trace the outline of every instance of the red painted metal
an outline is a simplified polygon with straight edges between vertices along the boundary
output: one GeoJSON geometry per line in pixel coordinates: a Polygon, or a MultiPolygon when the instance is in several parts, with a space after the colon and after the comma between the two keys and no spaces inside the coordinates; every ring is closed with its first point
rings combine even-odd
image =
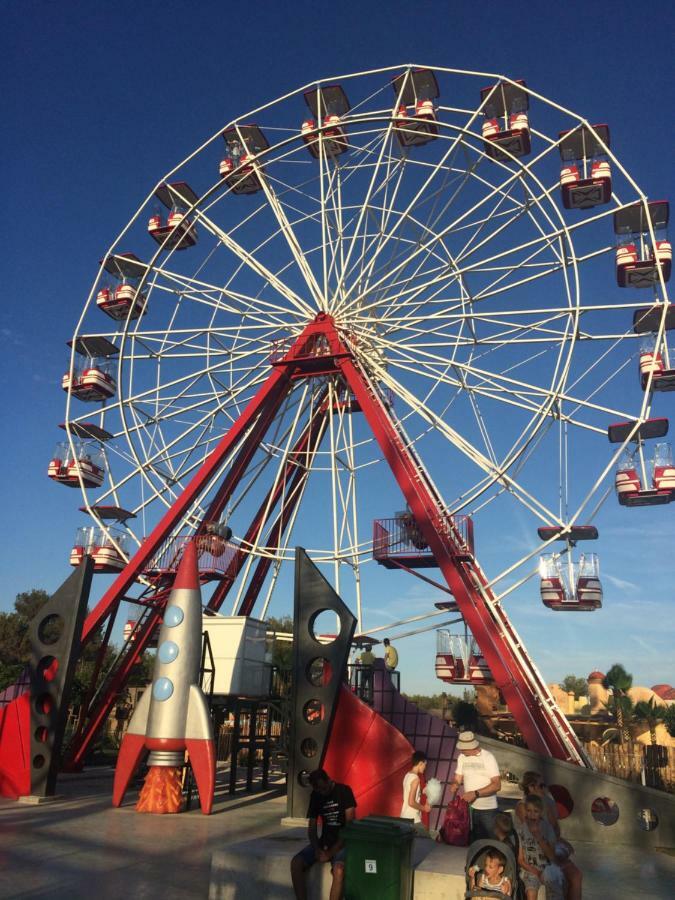
{"type": "Polygon", "coordinates": [[[28,689],[23,694],[0,708],[0,768],[0,796],[14,799],[31,794],[30,723],[30,693],[28,689]]]}
{"type": "Polygon", "coordinates": [[[357,814],[359,818],[372,814],[400,816],[403,778],[410,768],[412,755],[415,749],[401,731],[360,700],[344,685],[340,691],[323,767],[334,781],[351,785],[357,803],[357,814]]]}
{"type": "MultiPolygon", "coordinates": [[[[149,561],[158,551],[162,543],[179,523],[197,498],[206,488],[230,452],[255,421],[264,407],[271,411],[272,418],[276,414],[289,388],[288,375],[282,370],[276,368],[249,403],[243,413],[235,422],[158,524],[86,619],[83,631],[83,640],[87,639],[92,632],[119,602],[121,598],[142,572],[149,561]]],[[[209,511],[211,518],[217,518],[219,505],[223,509],[228,499],[221,490],[219,498],[220,503],[209,511]]],[[[227,478],[231,491],[237,481],[227,478]]],[[[256,450],[253,446],[251,454],[256,450]]]]}
{"type": "MultiPolygon", "coordinates": [[[[243,440],[240,453],[211,504],[201,527],[218,518],[280,407],[293,379],[339,373],[353,394],[394,475],[415,520],[491,670],[531,750],[588,765],[577,739],[557,706],[492,591],[452,517],[447,514],[441,498],[412,447],[349,348],[350,336],[341,339],[330,316],[321,313],[307,326],[285,355],[274,358],[271,374],[207,460],[88,618],[84,630],[85,638],[115,608],[149,560],[215,476],[231,451],[243,440]]],[[[153,609],[143,639],[136,640],[125,661],[107,689],[105,697],[87,728],[88,740],[104,720],[133,665],[142,652],[161,613],[153,609]]],[[[275,525],[279,539],[291,513],[283,508],[275,525]]],[[[256,580],[256,594],[247,594],[241,609],[251,608],[263,579],[256,580]]],[[[72,758],[81,760],[85,745],[76,748],[72,758]]]]}
{"type": "MultiPolygon", "coordinates": [[[[306,477],[326,423],[326,416],[315,416],[306,426],[292,450],[282,473],[275,486],[270,490],[257,511],[244,537],[236,554],[229,565],[222,582],[218,585],[209,602],[208,608],[214,611],[218,611],[244,565],[248,555],[247,547],[257,542],[268,518],[285,492],[290,501],[286,501],[285,506],[290,502],[295,505],[300,494],[298,481],[300,476],[306,477]]],[[[250,615],[258,593],[260,585],[246,611],[241,611],[245,604],[240,607],[237,615],[250,615]]]]}
{"type": "MultiPolygon", "coordinates": [[[[326,417],[322,417],[318,422],[318,427],[310,436],[306,458],[302,467],[297,467],[289,486],[286,499],[278,516],[269,533],[265,546],[272,551],[279,548],[284,533],[291,521],[295,510],[302,496],[304,484],[308,478],[314,456],[320,444],[327,422],[326,417]]],[[[271,556],[265,556],[260,558],[237,614],[242,615],[250,615],[273,561],[271,556]]]]}
{"type": "Polygon", "coordinates": [[[402,437],[376,390],[371,386],[366,375],[352,357],[336,357],[336,363],[354,394],[373,433],[403,493],[404,497],[446,580],[460,611],[477,642],[530,749],[560,759],[588,764],[581,745],[530,659],[501,606],[497,603],[484,575],[475,560],[467,558],[463,537],[446,513],[442,500],[417,457],[402,437]]]}
{"type": "MultiPolygon", "coordinates": [[[[179,524],[186,512],[208,485],[231,451],[242,441],[240,450],[223,484],[218,490],[198,531],[204,531],[206,523],[218,519],[228,500],[288,393],[291,379],[308,360],[315,374],[312,358],[324,329],[323,314],[308,325],[290,348],[287,365],[274,369],[244,410],[175,502],[86,619],[83,631],[83,642],[91,638],[98,626],[109,616],[114,616],[127,591],[160,550],[164,541],[179,524]]],[[[135,664],[150,643],[154,629],[159,621],[167,593],[163,591],[153,599],[158,608],[152,610],[131,646],[125,646],[123,657],[92,709],[88,707],[83,722],[64,755],[66,769],[76,769],[81,766],[88,747],[114,705],[118,694],[124,687],[135,664]]]]}

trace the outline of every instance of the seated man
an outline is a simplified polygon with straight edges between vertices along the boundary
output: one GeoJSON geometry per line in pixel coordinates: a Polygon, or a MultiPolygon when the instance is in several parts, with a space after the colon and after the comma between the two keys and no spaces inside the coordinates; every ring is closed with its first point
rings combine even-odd
{"type": "Polygon", "coordinates": [[[340,836],[340,829],[355,818],[356,803],[352,789],[347,785],[333,782],[322,768],[310,773],[309,779],[312,789],[308,811],[308,833],[310,844],[297,854],[291,861],[291,875],[296,898],[306,900],[307,896],[305,880],[305,872],[316,862],[331,862],[333,878],[329,900],[341,900],[343,895],[344,877],[344,843],[340,836]],[[317,821],[320,816],[322,821],[321,837],[318,836],[317,821]]]}

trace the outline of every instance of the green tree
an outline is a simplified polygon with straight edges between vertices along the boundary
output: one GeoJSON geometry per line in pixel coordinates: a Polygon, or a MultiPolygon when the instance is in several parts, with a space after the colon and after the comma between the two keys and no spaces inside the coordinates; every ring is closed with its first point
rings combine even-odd
{"type": "Polygon", "coordinates": [[[475,704],[465,700],[459,700],[455,706],[453,715],[453,719],[455,724],[459,730],[476,730],[478,723],[478,712],[475,704]]]}
{"type": "Polygon", "coordinates": [[[43,590],[36,589],[16,595],[13,612],[5,613],[0,613],[0,690],[14,683],[30,660],[30,643],[28,637],[28,632],[30,621],[49,598],[49,594],[43,590]]]}
{"type": "Polygon", "coordinates": [[[675,704],[670,704],[665,707],[663,714],[663,721],[670,736],[675,738],[675,704]]]}
{"type": "Polygon", "coordinates": [[[576,676],[572,674],[567,674],[559,685],[565,692],[573,692],[576,700],[584,696],[588,696],[588,683],[586,678],[576,676]]]}
{"type": "Polygon", "coordinates": [[[636,704],[634,708],[634,715],[636,719],[645,722],[649,728],[651,743],[656,746],[657,742],[656,728],[659,723],[664,721],[664,717],[665,707],[656,704],[653,697],[648,701],[641,701],[636,704]]]}
{"type": "MultiPolygon", "coordinates": [[[[13,613],[0,613],[0,690],[14,683],[30,660],[31,651],[28,632],[31,621],[50,598],[50,594],[40,588],[16,594],[13,613]]],[[[96,661],[102,641],[100,632],[96,632],[83,648],[75,670],[71,692],[70,703],[74,706],[80,706],[88,694],[94,676],[96,661]]],[[[117,652],[115,646],[109,646],[106,651],[97,682],[98,687],[117,652]]]]}
{"type": "Polygon", "coordinates": [[[22,592],[16,595],[14,606],[16,614],[27,623],[35,617],[42,606],[49,600],[50,596],[47,592],[41,589],[34,589],[27,592],[22,592]]]}
{"type": "MultiPolygon", "coordinates": [[[[280,669],[290,669],[292,665],[292,642],[288,640],[280,640],[274,639],[272,646],[272,664],[280,669]]],[[[293,619],[289,616],[285,616],[281,618],[269,617],[265,620],[269,630],[278,633],[288,634],[293,632],[293,619]]]]}
{"type": "Polygon", "coordinates": [[[608,671],[603,680],[603,686],[611,692],[607,706],[614,717],[621,736],[621,742],[630,742],[630,732],[628,726],[628,721],[633,709],[633,704],[628,696],[628,692],[632,685],[632,677],[621,664],[615,663],[608,671]]]}
{"type": "Polygon", "coordinates": [[[459,702],[457,698],[450,696],[444,693],[434,695],[404,694],[404,696],[420,708],[426,710],[435,709],[446,710],[448,709],[453,710],[457,702],[459,702]]]}

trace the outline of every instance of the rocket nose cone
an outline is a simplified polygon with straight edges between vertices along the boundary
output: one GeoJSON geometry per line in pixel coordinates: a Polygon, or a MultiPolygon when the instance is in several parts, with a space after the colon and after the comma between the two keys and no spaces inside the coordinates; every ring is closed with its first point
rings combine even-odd
{"type": "Polygon", "coordinates": [[[199,578],[197,560],[197,553],[195,543],[192,539],[187,544],[183,553],[173,585],[174,589],[182,588],[191,589],[199,589],[199,578]]]}

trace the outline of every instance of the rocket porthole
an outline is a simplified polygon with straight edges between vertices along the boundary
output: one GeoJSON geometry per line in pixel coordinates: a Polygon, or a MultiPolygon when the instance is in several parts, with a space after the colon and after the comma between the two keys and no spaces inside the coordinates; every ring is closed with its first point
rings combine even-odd
{"type": "Polygon", "coordinates": [[[173,662],[177,657],[179,653],[178,645],[172,641],[164,641],[160,646],[158,650],[158,657],[161,663],[166,664],[173,662]]]}
{"type": "Polygon", "coordinates": [[[172,696],[174,689],[172,681],[168,678],[164,677],[160,677],[155,682],[152,689],[154,699],[158,701],[164,701],[168,699],[172,696]]]}
{"type": "Polygon", "coordinates": [[[177,606],[173,605],[166,608],[163,623],[168,627],[175,627],[182,623],[184,616],[183,610],[177,606]]]}

